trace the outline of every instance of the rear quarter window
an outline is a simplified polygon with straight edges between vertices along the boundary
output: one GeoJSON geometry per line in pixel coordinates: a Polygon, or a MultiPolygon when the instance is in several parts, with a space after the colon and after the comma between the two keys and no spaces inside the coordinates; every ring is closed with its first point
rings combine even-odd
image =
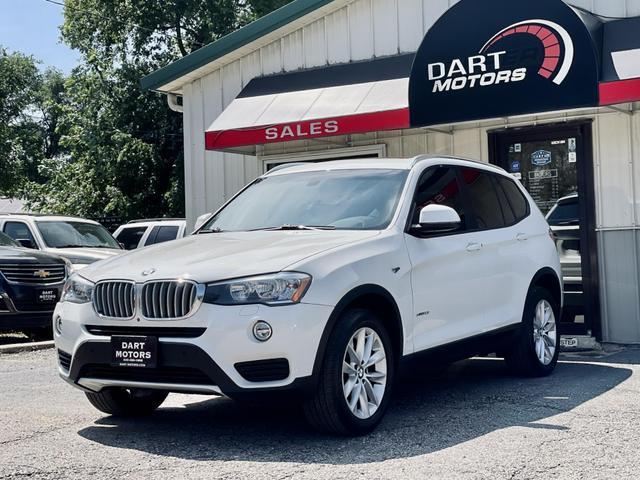
{"type": "Polygon", "coordinates": [[[502,176],[497,177],[498,183],[502,188],[516,218],[516,222],[518,222],[525,218],[529,215],[529,205],[526,198],[520,189],[516,184],[514,180],[509,179],[502,176]]]}

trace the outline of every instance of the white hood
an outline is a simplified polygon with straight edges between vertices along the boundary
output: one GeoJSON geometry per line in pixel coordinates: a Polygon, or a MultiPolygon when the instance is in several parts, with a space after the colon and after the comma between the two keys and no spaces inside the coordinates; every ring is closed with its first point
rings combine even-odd
{"type": "Polygon", "coordinates": [[[209,282],[226,279],[280,271],[310,256],[350,243],[375,236],[380,232],[373,231],[307,231],[269,231],[216,233],[196,235],[130,252],[126,254],[103,261],[82,270],[82,276],[92,281],[112,279],[126,279],[139,282],[158,279],[189,278],[199,282],[209,282]],[[154,273],[142,275],[143,271],[148,272],[154,268],[154,273]]]}

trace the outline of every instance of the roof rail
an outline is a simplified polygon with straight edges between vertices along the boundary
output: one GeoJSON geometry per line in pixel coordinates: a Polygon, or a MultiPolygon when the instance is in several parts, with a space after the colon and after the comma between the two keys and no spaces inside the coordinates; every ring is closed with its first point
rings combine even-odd
{"type": "Polygon", "coordinates": [[[137,219],[129,221],[126,223],[129,224],[141,223],[150,222],[171,221],[186,221],[186,219],[184,218],[150,218],[148,219],[137,219]]]}
{"type": "Polygon", "coordinates": [[[414,158],[411,166],[412,168],[422,161],[441,158],[444,159],[457,160],[469,162],[473,163],[487,167],[492,167],[497,170],[504,171],[504,169],[494,164],[462,156],[446,155],[426,154],[422,154],[424,155],[419,155],[414,158]]]}
{"type": "Polygon", "coordinates": [[[306,165],[311,162],[288,162],[290,163],[285,163],[278,165],[270,170],[264,175],[268,175],[272,173],[286,169],[292,167],[306,165]]]}

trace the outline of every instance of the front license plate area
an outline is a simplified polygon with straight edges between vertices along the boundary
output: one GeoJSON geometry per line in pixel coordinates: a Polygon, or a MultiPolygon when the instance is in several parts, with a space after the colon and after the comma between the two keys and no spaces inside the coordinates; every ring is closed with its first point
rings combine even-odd
{"type": "Polygon", "coordinates": [[[58,298],[58,293],[56,289],[45,289],[38,291],[37,298],[38,303],[45,304],[52,304],[57,302],[58,298]]]}
{"type": "Polygon", "coordinates": [[[111,340],[112,358],[112,366],[125,367],[154,368],[157,366],[158,346],[158,341],[157,337],[143,336],[112,336],[111,340]]]}

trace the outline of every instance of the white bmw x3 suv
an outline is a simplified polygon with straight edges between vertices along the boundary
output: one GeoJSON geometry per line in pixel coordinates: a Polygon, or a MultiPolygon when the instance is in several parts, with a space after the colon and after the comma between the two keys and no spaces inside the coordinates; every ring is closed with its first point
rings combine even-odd
{"type": "Polygon", "coordinates": [[[159,406],[170,392],[221,394],[234,398],[283,393],[301,400],[308,421],[320,430],[341,434],[364,434],[377,426],[387,408],[399,367],[409,359],[425,356],[448,361],[497,351],[518,374],[540,377],[552,373],[558,359],[558,324],[562,301],[561,271],[557,251],[543,216],[525,190],[503,170],[490,165],[455,158],[423,156],[411,159],[375,159],[296,165],[275,169],[249,184],[189,237],[109,259],[79,271],[69,279],[53,317],[61,378],[84,390],[90,402],[102,412],[118,415],[147,414],[159,406]]]}

